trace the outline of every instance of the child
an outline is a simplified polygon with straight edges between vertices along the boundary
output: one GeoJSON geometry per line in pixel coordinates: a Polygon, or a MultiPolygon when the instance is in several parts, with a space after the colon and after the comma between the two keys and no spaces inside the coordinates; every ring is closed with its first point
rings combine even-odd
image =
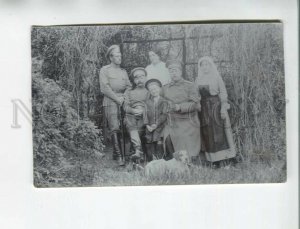
{"type": "Polygon", "coordinates": [[[162,141],[164,127],[167,119],[167,109],[168,105],[167,101],[160,96],[162,84],[159,80],[155,79],[151,79],[146,82],[145,86],[147,90],[148,90],[150,94],[149,98],[146,102],[146,117],[147,115],[145,126],[146,124],[146,132],[145,139],[146,137],[147,147],[148,161],[151,161],[153,159],[153,155],[158,159],[162,158],[163,154],[163,150],[162,141]]]}

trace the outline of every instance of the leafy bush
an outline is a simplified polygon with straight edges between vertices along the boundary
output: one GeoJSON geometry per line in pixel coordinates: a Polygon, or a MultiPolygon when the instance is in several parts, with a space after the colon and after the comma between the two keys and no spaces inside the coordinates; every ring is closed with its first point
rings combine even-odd
{"type": "Polygon", "coordinates": [[[34,182],[36,186],[48,186],[51,182],[51,186],[55,185],[59,186],[61,185],[76,186],[91,184],[94,172],[92,165],[96,163],[98,158],[102,156],[103,148],[101,131],[89,120],[80,120],[77,113],[71,106],[71,102],[72,98],[69,92],[63,89],[52,79],[42,79],[41,73],[33,74],[32,85],[33,112],[34,172],[34,182]]]}

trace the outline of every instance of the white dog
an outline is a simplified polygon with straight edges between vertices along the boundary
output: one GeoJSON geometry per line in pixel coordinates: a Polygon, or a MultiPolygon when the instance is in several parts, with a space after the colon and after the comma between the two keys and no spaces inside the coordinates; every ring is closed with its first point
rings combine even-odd
{"type": "Polygon", "coordinates": [[[189,174],[189,166],[188,168],[189,162],[189,157],[187,151],[183,150],[173,153],[173,159],[167,161],[163,159],[158,160],[154,160],[148,163],[145,167],[145,173],[146,177],[150,177],[152,178],[157,177],[161,177],[164,175],[174,176],[176,177],[181,176],[185,176],[189,174]]]}

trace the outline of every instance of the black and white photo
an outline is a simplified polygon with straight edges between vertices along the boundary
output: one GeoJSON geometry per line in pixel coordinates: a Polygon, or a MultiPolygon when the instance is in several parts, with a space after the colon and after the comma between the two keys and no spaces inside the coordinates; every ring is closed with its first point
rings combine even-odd
{"type": "Polygon", "coordinates": [[[263,183],[278,183],[285,182],[287,177],[286,160],[286,147],[285,84],[283,38],[283,24],[277,21],[270,22],[210,23],[197,22],[189,23],[130,24],[70,26],[33,26],[31,31],[32,59],[32,119],[33,131],[34,185],[38,187],[64,187],[170,185],[263,183]]]}

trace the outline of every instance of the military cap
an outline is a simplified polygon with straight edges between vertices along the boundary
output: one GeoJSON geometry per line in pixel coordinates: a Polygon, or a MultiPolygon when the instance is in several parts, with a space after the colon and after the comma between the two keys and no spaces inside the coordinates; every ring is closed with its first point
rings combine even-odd
{"type": "Polygon", "coordinates": [[[131,71],[130,76],[133,81],[134,77],[134,73],[139,70],[144,71],[145,75],[146,76],[147,76],[147,72],[146,72],[145,68],[141,67],[136,67],[138,68],[135,68],[131,71]]]}
{"type": "Polygon", "coordinates": [[[112,51],[117,50],[120,52],[120,47],[117,45],[113,45],[109,47],[105,55],[108,61],[109,60],[111,59],[109,58],[112,51]]]}
{"type": "Polygon", "coordinates": [[[160,87],[162,87],[162,85],[161,81],[160,81],[157,79],[152,78],[154,79],[150,79],[145,83],[145,87],[148,91],[148,86],[149,88],[150,84],[155,84],[159,86],[160,87]]]}
{"type": "Polygon", "coordinates": [[[181,61],[174,59],[170,60],[169,59],[166,63],[166,67],[168,68],[173,65],[174,65],[178,66],[182,71],[183,65],[183,63],[181,61]]]}

